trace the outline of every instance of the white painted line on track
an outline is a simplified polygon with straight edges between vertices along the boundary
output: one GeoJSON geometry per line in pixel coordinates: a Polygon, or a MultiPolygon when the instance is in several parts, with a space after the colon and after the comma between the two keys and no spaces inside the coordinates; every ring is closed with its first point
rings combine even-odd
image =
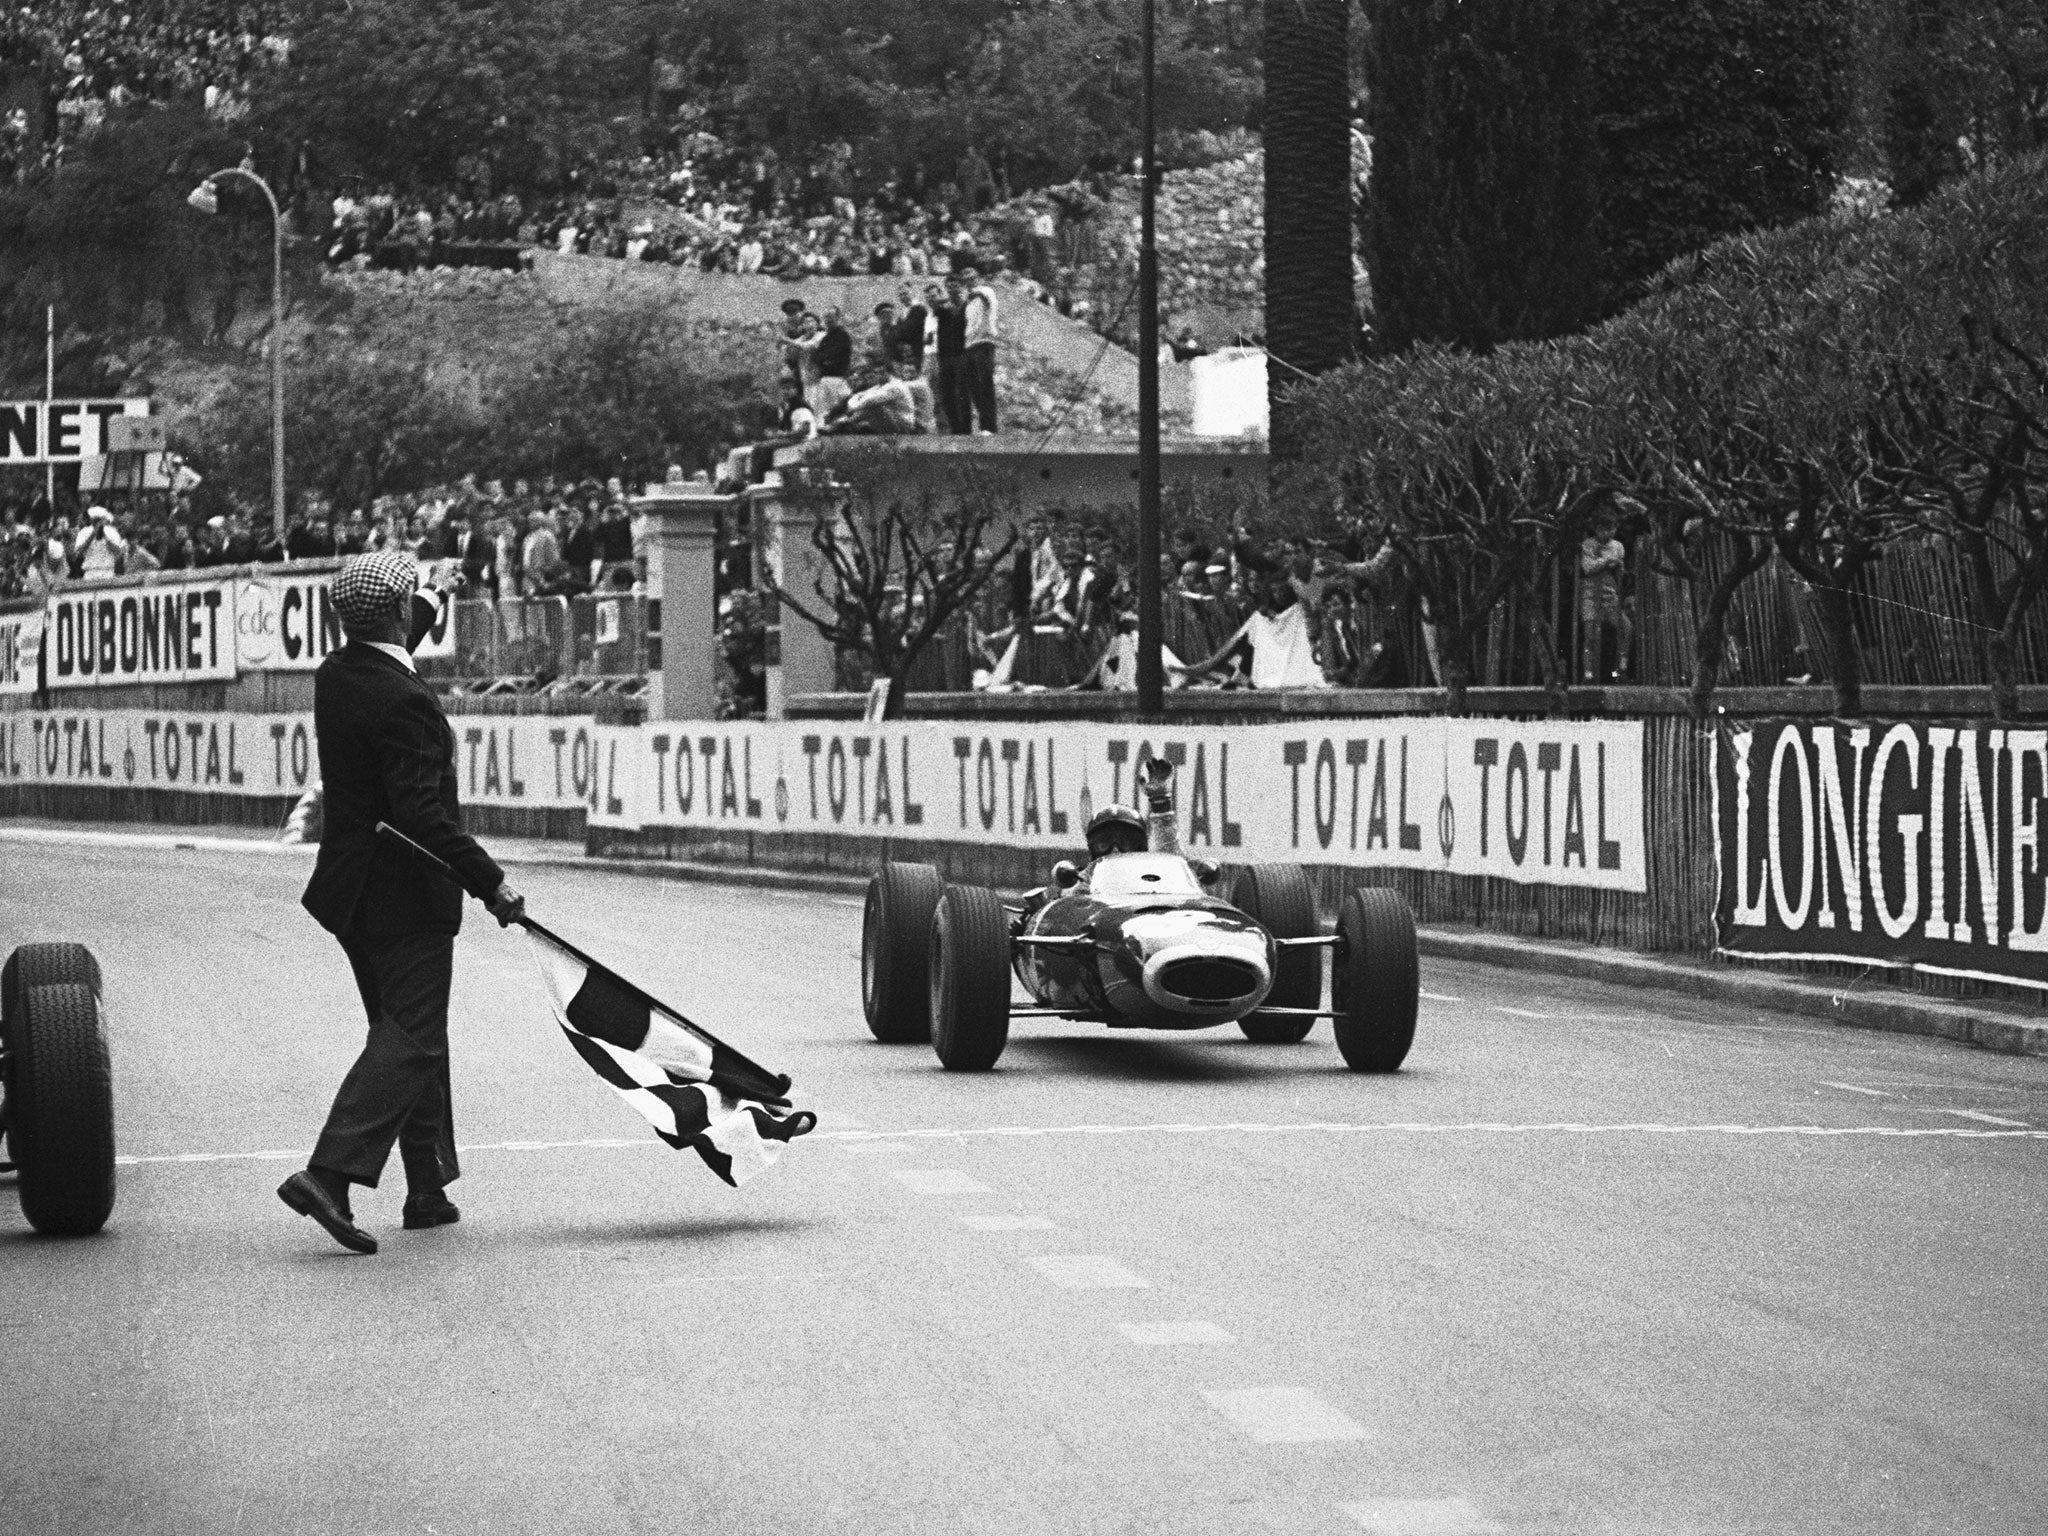
{"type": "Polygon", "coordinates": [[[85,828],[73,829],[19,827],[0,827],[0,842],[38,843],[61,846],[95,846],[118,849],[140,849],[277,854],[300,857],[316,856],[318,845],[305,843],[285,844],[262,838],[219,837],[200,834],[111,832],[85,828]]]}
{"type": "Polygon", "coordinates": [[[1933,1112],[1958,1117],[1986,1124],[2004,1127],[2027,1127],[2030,1122],[1998,1116],[1974,1110],[1951,1108],[1940,1108],[1933,1112]]]}
{"type": "Polygon", "coordinates": [[[1110,1257],[1101,1255],[1039,1255],[1028,1258],[1026,1262],[1052,1283],[1067,1289],[1106,1289],[1149,1288],[1149,1282],[1110,1257]]]}
{"type": "Polygon", "coordinates": [[[1884,1098],[1892,1096],[1887,1092],[1854,1084],[1821,1080],[1818,1085],[1822,1087],[1833,1088],[1864,1096],[1875,1098],[1884,1098]]]}
{"type": "Polygon", "coordinates": [[[932,1195],[981,1194],[991,1193],[991,1188],[959,1170],[931,1169],[913,1169],[894,1171],[893,1177],[914,1193],[932,1195]]]}
{"type": "Polygon", "coordinates": [[[1357,1522],[1370,1536],[1492,1536],[1503,1529],[1462,1497],[1440,1498],[1377,1498],[1340,1504],[1341,1512],[1357,1522]]]}
{"type": "MultiPolygon", "coordinates": [[[[793,1144],[836,1143],[851,1149],[892,1141],[1091,1135],[1190,1134],[1274,1135],[1307,1132],[1400,1135],[1460,1134],[1479,1135],[1717,1135],[1743,1137],[1877,1138],[2012,1141],[2048,1141],[2048,1130],[1994,1128],[1633,1123],[1598,1124],[1566,1122],[1520,1124],[1488,1122],[1268,1123],[1243,1122],[1207,1124],[1187,1123],[974,1128],[928,1128],[814,1133],[793,1144]]],[[[462,1145],[460,1153],[630,1148],[663,1149],[665,1144],[654,1138],[591,1138],[574,1140],[522,1141],[462,1145]]],[[[300,1149],[116,1156],[118,1166],[307,1158],[311,1149],[300,1149]]]]}
{"type": "Polygon", "coordinates": [[[829,897],[825,900],[830,904],[856,908],[865,908],[865,900],[845,897],[829,897]]]}
{"type": "Polygon", "coordinates": [[[1119,1329],[1132,1343],[1148,1346],[1164,1346],[1198,1344],[1227,1344],[1236,1342],[1233,1336],[1213,1323],[1201,1320],[1168,1320],[1118,1323],[1119,1329]]]}
{"type": "Polygon", "coordinates": [[[1518,1017],[1535,1020],[1549,1020],[1556,1016],[1548,1013],[1535,1011],[1504,1005],[1493,1005],[1495,1011],[1518,1017]]]}
{"type": "Polygon", "coordinates": [[[973,1230],[987,1232],[1032,1231],[1058,1230],[1055,1223],[1043,1217],[1037,1216],[1002,1214],[976,1214],[959,1216],[960,1223],[973,1230]]]}
{"type": "Polygon", "coordinates": [[[1202,1397],[1256,1442],[1272,1444],[1365,1439],[1366,1429],[1308,1389],[1279,1387],[1204,1391],[1202,1397]]]}
{"type": "Polygon", "coordinates": [[[1456,1004],[1466,1001],[1461,997],[1447,995],[1418,989],[1418,997],[1422,999],[1435,1002],[1456,1004]]]}

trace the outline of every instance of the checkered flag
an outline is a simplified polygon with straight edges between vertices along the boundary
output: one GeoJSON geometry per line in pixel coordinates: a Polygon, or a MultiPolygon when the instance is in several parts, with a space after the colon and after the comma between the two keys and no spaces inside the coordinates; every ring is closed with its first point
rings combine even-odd
{"type": "Polygon", "coordinates": [[[816,1115],[792,1107],[786,1095],[787,1079],[777,1080],[612,972],[528,924],[527,931],[556,1015],[571,1045],[596,1074],[620,1092],[672,1148],[693,1147],[717,1175],[735,1188],[774,1165],[788,1141],[815,1128],[816,1115]]]}

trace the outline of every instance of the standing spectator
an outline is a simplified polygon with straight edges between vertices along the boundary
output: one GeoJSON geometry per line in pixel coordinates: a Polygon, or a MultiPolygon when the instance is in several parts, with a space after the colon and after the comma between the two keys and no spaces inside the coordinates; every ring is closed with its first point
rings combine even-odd
{"type": "Polygon", "coordinates": [[[948,278],[943,299],[934,299],[936,374],[935,384],[940,413],[950,434],[966,434],[972,425],[967,389],[965,350],[966,324],[963,286],[958,278],[948,278]]]}
{"type": "Polygon", "coordinates": [[[926,331],[930,316],[928,307],[916,298],[913,288],[908,283],[899,288],[898,299],[900,310],[891,347],[896,353],[908,348],[913,365],[923,373],[927,343],[926,331]]]}
{"type": "Polygon", "coordinates": [[[964,308],[964,376],[967,401],[985,434],[995,434],[997,426],[994,360],[998,337],[996,297],[992,288],[978,282],[976,269],[970,265],[963,268],[960,276],[966,293],[964,308]]]}
{"type": "Polygon", "coordinates": [[[635,578],[633,538],[629,511],[624,501],[616,498],[608,502],[596,526],[595,543],[600,569],[597,585],[629,590],[635,578]]]}
{"type": "Polygon", "coordinates": [[[568,588],[570,573],[562,554],[556,527],[556,513],[544,510],[535,516],[531,530],[527,535],[522,552],[523,581],[525,594],[529,596],[557,596],[568,588]]]}
{"type": "Polygon", "coordinates": [[[562,556],[569,570],[579,583],[587,585],[596,573],[596,512],[595,497],[583,502],[576,525],[563,542],[561,548],[562,556]]]}
{"type": "Polygon", "coordinates": [[[102,580],[121,574],[127,543],[115,524],[114,516],[106,507],[94,505],[88,509],[86,524],[78,534],[71,553],[73,571],[84,580],[102,580]]]}
{"type": "Polygon", "coordinates": [[[875,305],[870,322],[864,327],[862,337],[862,362],[867,369],[890,369],[894,364],[897,321],[895,305],[888,300],[875,305]]]}
{"type": "Polygon", "coordinates": [[[1627,560],[1626,548],[1616,536],[1616,524],[1611,511],[1600,514],[1580,548],[1581,681],[1589,682],[1626,678],[1634,630],[1619,583],[1627,560]],[[1614,637],[1614,664],[1610,674],[1606,662],[1606,638],[1610,631],[1614,637]]]}
{"type": "Polygon", "coordinates": [[[834,305],[823,312],[824,330],[817,349],[817,363],[819,374],[816,397],[809,401],[822,420],[828,417],[835,408],[844,404],[851,392],[847,379],[853,362],[853,337],[844,327],[841,310],[834,305]]]}

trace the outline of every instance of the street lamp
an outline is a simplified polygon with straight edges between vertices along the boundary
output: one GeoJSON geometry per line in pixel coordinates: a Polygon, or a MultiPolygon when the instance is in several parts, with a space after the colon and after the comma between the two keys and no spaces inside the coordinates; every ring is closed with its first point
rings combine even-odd
{"type": "Polygon", "coordinates": [[[272,322],[270,340],[272,416],[272,501],[274,534],[281,549],[286,535],[283,382],[282,224],[278,202],[270,186],[260,175],[244,167],[233,167],[218,171],[201,182],[187,197],[188,205],[209,217],[218,214],[217,182],[223,177],[240,176],[253,183],[262,193],[271,211],[273,230],[272,322]]]}

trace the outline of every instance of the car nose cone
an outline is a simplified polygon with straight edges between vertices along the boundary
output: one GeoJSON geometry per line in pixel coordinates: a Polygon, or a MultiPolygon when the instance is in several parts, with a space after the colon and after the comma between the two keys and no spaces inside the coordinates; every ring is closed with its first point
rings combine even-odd
{"type": "Polygon", "coordinates": [[[1139,978],[1145,995],[1155,1006],[1179,1014],[1233,1018],[1255,1007],[1271,988],[1272,972],[1265,933],[1216,922],[1171,935],[1140,935],[1145,954],[1139,978]]]}

